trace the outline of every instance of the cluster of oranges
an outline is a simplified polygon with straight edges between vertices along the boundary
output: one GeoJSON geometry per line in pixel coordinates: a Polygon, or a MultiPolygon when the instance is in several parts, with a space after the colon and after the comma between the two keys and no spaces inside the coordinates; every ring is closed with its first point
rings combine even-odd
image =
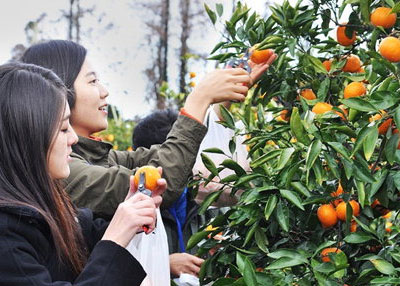
{"type": "MultiPolygon", "coordinates": [[[[323,227],[327,228],[335,226],[339,220],[344,221],[347,219],[346,214],[347,207],[347,203],[343,201],[340,197],[343,193],[343,188],[339,183],[337,190],[330,195],[335,198],[336,198],[333,202],[328,204],[324,204],[319,207],[317,211],[317,216],[323,227]]],[[[358,202],[354,200],[350,200],[349,203],[352,208],[354,216],[359,216],[360,212],[360,206],[358,202]]],[[[352,222],[350,230],[351,232],[355,232],[357,227],[356,223],[352,222]]]]}
{"type": "MultiPolygon", "coordinates": [[[[386,29],[392,28],[395,24],[397,19],[397,13],[392,13],[392,9],[387,7],[379,7],[372,12],[370,17],[370,21],[373,26],[378,27],[382,27],[386,29]]],[[[391,36],[387,36],[380,44],[379,49],[379,53],[390,62],[400,62],[400,41],[398,38],[391,36]]],[[[342,23],[337,29],[337,41],[340,45],[347,46],[353,45],[356,41],[356,33],[354,30],[350,38],[346,35],[347,23],[342,23]]]]}

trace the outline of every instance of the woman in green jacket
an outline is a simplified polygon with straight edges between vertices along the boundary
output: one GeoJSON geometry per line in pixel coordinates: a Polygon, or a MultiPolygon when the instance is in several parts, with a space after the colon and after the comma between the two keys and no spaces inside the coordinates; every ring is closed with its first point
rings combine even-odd
{"type": "MultiPolygon", "coordinates": [[[[129,177],[134,169],[143,165],[161,166],[163,170],[163,176],[166,180],[168,188],[164,193],[162,207],[166,208],[179,198],[190,174],[195,161],[199,146],[207,130],[202,123],[209,104],[230,100],[243,101],[248,90],[247,86],[252,84],[252,79],[247,71],[241,68],[215,70],[207,75],[197,86],[188,97],[182,110],[165,143],[153,147],[149,149],[141,148],[131,152],[127,151],[115,151],[109,143],[98,141],[90,136],[94,133],[107,129],[107,102],[108,92],[100,82],[97,74],[87,56],[86,49],[80,45],[70,41],[54,40],[34,45],[27,50],[22,58],[23,62],[36,64],[51,69],[63,80],[70,91],[68,101],[71,108],[71,124],[79,137],[79,141],[73,148],[72,160],[70,164],[71,173],[67,180],[67,189],[74,203],[80,207],[89,207],[99,216],[107,218],[111,217],[119,203],[125,198],[129,188],[129,177]]],[[[259,75],[266,69],[269,65],[259,66],[259,75]]]]}

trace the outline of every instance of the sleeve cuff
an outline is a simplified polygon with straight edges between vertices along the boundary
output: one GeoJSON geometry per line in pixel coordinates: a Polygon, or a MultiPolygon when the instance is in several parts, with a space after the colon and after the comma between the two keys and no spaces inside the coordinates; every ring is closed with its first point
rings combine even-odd
{"type": "Polygon", "coordinates": [[[180,113],[178,114],[183,115],[192,119],[195,120],[201,124],[203,124],[203,122],[202,122],[190,114],[182,107],[180,110],[180,113]]]}

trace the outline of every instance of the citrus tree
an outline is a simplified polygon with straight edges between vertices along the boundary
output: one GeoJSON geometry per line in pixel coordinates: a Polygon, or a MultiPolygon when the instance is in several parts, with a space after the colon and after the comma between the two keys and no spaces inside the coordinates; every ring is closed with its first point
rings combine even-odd
{"type": "MultiPolygon", "coordinates": [[[[210,59],[224,63],[234,58],[240,58],[250,47],[253,52],[272,49],[278,54],[278,58],[249,94],[245,104],[235,105],[230,111],[221,109],[225,126],[235,130],[235,120],[241,120],[245,126],[251,170],[247,171],[230,159],[230,153],[220,166],[216,166],[207,156],[207,152],[224,153],[217,148],[207,149],[202,160],[212,175],[203,179],[206,183],[219,175],[224,168],[232,169],[236,173],[222,179],[221,184],[232,189],[232,193],[243,190],[238,203],[223,215],[218,216],[191,238],[188,247],[199,246],[199,254],[208,257],[200,271],[201,284],[227,285],[400,285],[400,262],[399,231],[397,213],[399,208],[400,168],[399,134],[396,126],[400,127],[399,63],[400,57],[400,24],[395,13],[400,11],[400,2],[365,0],[311,0],[298,2],[293,6],[286,1],[271,8],[272,16],[264,19],[239,3],[231,16],[224,23],[224,40],[213,49],[210,59]]],[[[223,6],[217,3],[215,10],[206,6],[207,13],[214,24],[222,21],[224,15],[223,6]]],[[[200,211],[207,209],[222,191],[216,191],[205,200],[200,211]]],[[[236,145],[233,138],[230,145],[232,153],[236,145]]]]}

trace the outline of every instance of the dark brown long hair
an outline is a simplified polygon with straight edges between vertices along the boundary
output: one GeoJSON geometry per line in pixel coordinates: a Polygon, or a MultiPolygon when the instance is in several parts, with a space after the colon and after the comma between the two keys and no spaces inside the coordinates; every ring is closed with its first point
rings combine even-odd
{"type": "Polygon", "coordinates": [[[87,54],[87,50],[81,45],[72,41],[64,40],[51,40],[40,43],[34,44],[26,50],[21,58],[22,62],[41,66],[52,70],[64,83],[68,90],[67,96],[69,105],[71,109],[74,107],[76,96],[74,90],[74,83],[81,69],[87,54]]]}
{"type": "Polygon", "coordinates": [[[62,81],[50,70],[33,65],[12,63],[0,66],[0,191],[0,207],[21,206],[33,209],[40,213],[48,224],[51,232],[55,247],[61,263],[65,263],[73,269],[77,275],[82,269],[86,258],[81,230],[76,220],[76,211],[62,187],[60,182],[51,178],[48,167],[48,156],[52,147],[52,143],[59,130],[61,120],[65,110],[67,90],[62,81]]]}

